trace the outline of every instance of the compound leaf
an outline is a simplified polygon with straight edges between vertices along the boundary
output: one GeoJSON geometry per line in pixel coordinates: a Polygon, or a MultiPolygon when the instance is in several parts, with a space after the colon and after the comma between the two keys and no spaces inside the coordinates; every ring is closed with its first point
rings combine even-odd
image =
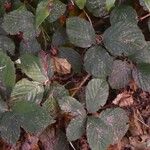
{"type": "Polygon", "coordinates": [[[46,110],[40,106],[36,105],[37,104],[24,100],[25,101],[21,100],[23,101],[19,101],[13,106],[12,111],[3,113],[1,118],[0,125],[0,133],[1,137],[8,141],[8,142],[13,144],[16,143],[16,142],[19,137],[20,131],[20,127],[22,127],[29,132],[36,134],[46,128],[49,124],[54,123],[54,121],[46,110]]]}

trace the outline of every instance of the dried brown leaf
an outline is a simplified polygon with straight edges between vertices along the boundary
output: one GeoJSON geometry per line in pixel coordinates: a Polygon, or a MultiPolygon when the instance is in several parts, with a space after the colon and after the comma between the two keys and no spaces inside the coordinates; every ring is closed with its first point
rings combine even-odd
{"type": "Polygon", "coordinates": [[[133,115],[130,116],[130,121],[129,125],[130,123],[129,130],[132,135],[132,136],[136,136],[143,135],[144,134],[141,122],[139,122],[137,110],[133,110],[133,115]]]}
{"type": "Polygon", "coordinates": [[[130,106],[132,105],[134,101],[131,93],[130,93],[126,91],[125,92],[118,94],[116,98],[114,99],[113,104],[118,105],[121,107],[125,107],[130,106]]]}
{"type": "Polygon", "coordinates": [[[130,144],[134,147],[135,150],[150,150],[150,146],[148,144],[150,140],[150,136],[146,135],[148,136],[142,135],[144,136],[140,136],[140,139],[138,136],[134,137],[130,137],[129,140],[130,140],[130,144]]]}
{"type": "Polygon", "coordinates": [[[53,67],[54,71],[60,74],[67,74],[71,72],[71,65],[67,60],[63,58],[53,57],[52,60],[53,67]]]}

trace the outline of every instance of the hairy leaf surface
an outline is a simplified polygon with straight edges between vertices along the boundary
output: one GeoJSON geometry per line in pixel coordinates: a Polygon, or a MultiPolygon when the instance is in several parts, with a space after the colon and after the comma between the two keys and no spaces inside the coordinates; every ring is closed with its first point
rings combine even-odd
{"type": "Polygon", "coordinates": [[[104,49],[100,46],[96,46],[89,48],[86,53],[84,59],[84,65],[85,69],[88,73],[93,75],[95,77],[106,77],[111,71],[111,69],[113,61],[112,57],[107,53],[105,49],[104,49]]]}
{"type": "Polygon", "coordinates": [[[88,112],[92,113],[98,111],[96,110],[100,109],[100,107],[104,106],[105,102],[106,103],[109,93],[109,87],[106,81],[102,79],[92,79],[88,84],[86,88],[86,107],[88,111],[88,112]]]}
{"type": "Polygon", "coordinates": [[[41,101],[43,96],[44,90],[44,89],[43,85],[37,82],[26,80],[28,79],[24,79],[20,80],[20,81],[16,83],[15,87],[14,87],[12,92],[11,94],[11,98],[10,102],[11,104],[15,104],[16,102],[25,99],[23,100],[34,102],[40,104],[41,101]]]}
{"type": "Polygon", "coordinates": [[[110,85],[113,89],[116,89],[125,88],[129,83],[132,78],[132,69],[133,69],[132,65],[128,64],[128,62],[127,61],[115,60],[113,64],[113,66],[112,71],[108,80],[110,85]]]}
{"type": "Polygon", "coordinates": [[[78,17],[72,17],[68,19],[67,18],[66,26],[67,34],[69,38],[70,42],[76,46],[84,48],[88,48],[89,47],[93,44],[95,43],[95,32],[92,26],[89,22],[84,19],[82,19],[78,17]]]}
{"type": "Polygon", "coordinates": [[[150,64],[146,63],[140,63],[139,65],[138,63],[138,68],[135,68],[133,71],[133,77],[136,83],[142,90],[150,92],[150,64]]]}
{"type": "Polygon", "coordinates": [[[49,21],[52,22],[56,21],[59,17],[65,13],[66,9],[66,5],[60,1],[58,0],[54,0],[51,6],[51,10],[50,14],[48,18],[49,21]]]}
{"type": "Polygon", "coordinates": [[[86,132],[87,130],[87,139],[90,146],[92,150],[106,150],[110,144],[114,144],[118,141],[124,136],[128,129],[128,124],[127,126],[128,118],[125,112],[125,111],[119,108],[114,109],[114,108],[112,109],[108,109],[102,112],[100,116],[98,117],[96,117],[92,116],[88,118],[86,132]]]}
{"type": "Polygon", "coordinates": [[[18,102],[13,106],[12,111],[3,113],[2,116],[0,123],[0,135],[6,140],[10,143],[15,144],[15,143],[19,137],[20,131],[20,127],[22,127],[29,132],[36,134],[37,133],[40,131],[44,130],[48,125],[54,122],[54,120],[50,117],[48,112],[43,108],[39,106],[34,103],[27,101],[23,100],[18,102]]]}
{"type": "Polygon", "coordinates": [[[34,17],[32,13],[26,10],[22,9],[18,9],[13,11],[12,11],[9,13],[4,15],[4,21],[2,25],[5,31],[10,34],[13,35],[20,33],[18,32],[23,32],[23,38],[27,40],[31,39],[36,36],[35,24],[34,17]]]}
{"type": "Polygon", "coordinates": [[[135,23],[127,21],[122,21],[113,25],[105,31],[103,36],[104,38],[103,40],[106,47],[111,52],[115,55],[120,55],[124,54],[128,56],[129,55],[131,55],[137,52],[146,46],[146,42],[144,36],[139,28],[135,23]]]}
{"type": "Polygon", "coordinates": [[[121,5],[123,6],[116,7],[113,9],[110,15],[110,21],[112,25],[121,21],[125,21],[129,20],[128,21],[137,23],[138,19],[138,17],[136,12],[131,6],[121,5]]]}
{"type": "Polygon", "coordinates": [[[26,75],[34,80],[39,82],[43,82],[47,80],[48,79],[44,74],[43,72],[42,74],[42,69],[40,65],[40,61],[39,58],[30,54],[24,54],[21,58],[21,68],[26,75]]]}
{"type": "Polygon", "coordinates": [[[106,5],[106,0],[87,0],[86,7],[89,11],[90,12],[96,17],[102,17],[107,15],[108,13],[106,5]]]}

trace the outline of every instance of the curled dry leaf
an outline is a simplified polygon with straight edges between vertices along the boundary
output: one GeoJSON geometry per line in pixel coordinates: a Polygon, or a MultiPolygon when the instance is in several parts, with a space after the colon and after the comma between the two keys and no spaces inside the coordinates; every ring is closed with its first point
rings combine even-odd
{"type": "Polygon", "coordinates": [[[54,72],[56,72],[60,74],[67,74],[71,72],[71,65],[67,60],[63,58],[53,57],[52,60],[53,68],[54,72]]]}
{"type": "Polygon", "coordinates": [[[141,136],[140,138],[138,137],[131,137],[129,138],[130,142],[130,143],[132,146],[132,148],[133,146],[135,150],[150,150],[150,148],[149,144],[148,144],[150,140],[150,136],[148,135],[146,136],[141,136]]]}
{"type": "Polygon", "coordinates": [[[126,91],[125,92],[118,94],[116,98],[114,99],[113,104],[118,105],[121,107],[125,107],[130,106],[132,105],[134,101],[133,100],[132,94],[126,91]]]}
{"type": "Polygon", "coordinates": [[[130,121],[129,125],[130,123],[129,130],[133,137],[136,137],[142,135],[146,133],[145,127],[142,122],[144,122],[142,117],[139,111],[135,109],[133,109],[133,113],[131,117],[130,115],[130,121]]]}

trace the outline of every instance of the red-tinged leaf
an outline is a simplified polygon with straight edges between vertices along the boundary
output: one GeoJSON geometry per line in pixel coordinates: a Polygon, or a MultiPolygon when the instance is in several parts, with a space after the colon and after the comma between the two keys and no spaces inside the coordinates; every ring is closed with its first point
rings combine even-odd
{"type": "Polygon", "coordinates": [[[53,71],[51,60],[50,55],[44,51],[42,49],[42,52],[41,50],[39,54],[40,60],[42,71],[44,75],[49,77],[50,79],[52,77],[54,72],[53,71]]]}

